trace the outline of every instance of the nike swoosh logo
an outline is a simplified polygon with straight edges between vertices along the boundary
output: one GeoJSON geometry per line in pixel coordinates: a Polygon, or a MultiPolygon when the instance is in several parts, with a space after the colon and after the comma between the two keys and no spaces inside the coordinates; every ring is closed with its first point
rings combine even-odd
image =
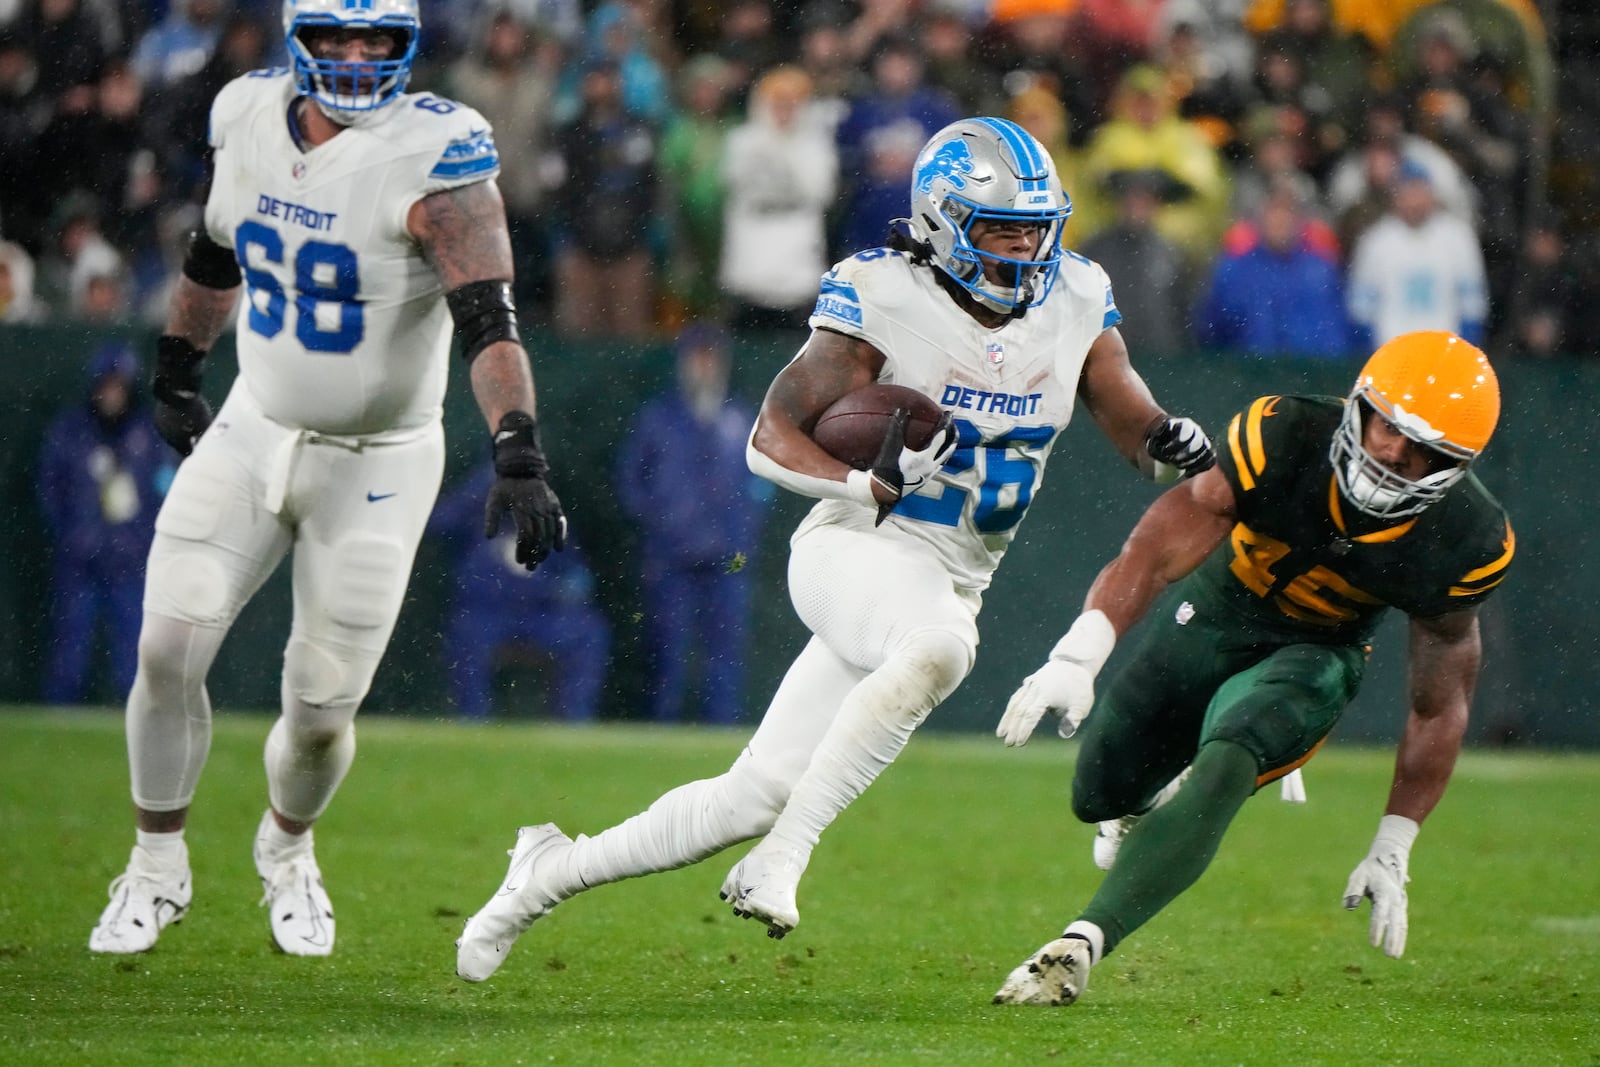
{"type": "Polygon", "coordinates": [[[532,850],[522,856],[510,870],[497,896],[502,896],[514,894],[520,891],[532,858],[532,850]]]}
{"type": "Polygon", "coordinates": [[[378,494],[369,491],[366,498],[368,502],[376,502],[396,496],[398,492],[393,492],[378,494]]]}

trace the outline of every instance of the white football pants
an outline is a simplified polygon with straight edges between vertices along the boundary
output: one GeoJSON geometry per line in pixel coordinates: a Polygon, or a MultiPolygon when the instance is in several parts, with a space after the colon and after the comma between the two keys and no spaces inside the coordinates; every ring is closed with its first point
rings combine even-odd
{"type": "Polygon", "coordinates": [[[209,748],[211,708],[204,681],[223,638],[241,609],[293,547],[293,622],[284,655],[280,717],[270,732],[265,755],[271,805],[287,818],[311,823],[325,808],[354,757],[353,719],[394,628],[418,543],[437,494],[444,464],[441,424],[368,437],[332,437],[289,429],[265,417],[237,383],[210,428],[181,466],[158,515],[147,573],[138,671],[126,710],[133,802],[147,811],[173,811],[189,806],[209,748]]]}

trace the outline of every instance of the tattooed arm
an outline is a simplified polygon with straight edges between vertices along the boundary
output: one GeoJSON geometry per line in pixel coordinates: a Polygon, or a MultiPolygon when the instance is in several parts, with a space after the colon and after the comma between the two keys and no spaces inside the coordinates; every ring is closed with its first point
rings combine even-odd
{"type": "MultiPolygon", "coordinates": [[[[408,216],[408,229],[437,273],[446,293],[475,281],[510,281],[513,276],[512,254],[502,198],[494,182],[484,181],[426,196],[413,205],[408,216]]],[[[470,379],[474,395],[491,430],[498,426],[503,415],[514,410],[535,415],[535,394],[531,368],[524,348],[517,341],[496,341],[483,349],[470,365],[470,379]]]]}
{"type": "MultiPolygon", "coordinates": [[[[564,548],[567,522],[560,504],[545,478],[550,467],[543,453],[535,417],[535,394],[530,364],[519,339],[494,339],[477,349],[469,370],[472,390],[492,436],[495,477],[486,501],[485,536],[494,537],[508,515],[516,532],[516,560],[531,571],[552,551],[564,548]]],[[[503,202],[495,183],[486,181],[426,196],[411,209],[407,224],[449,294],[473,283],[495,282],[479,305],[482,317],[468,313],[468,319],[489,318],[493,338],[515,330],[515,320],[506,291],[514,273],[503,202]]]]}
{"type": "Polygon", "coordinates": [[[164,330],[164,334],[182,338],[200,350],[209,350],[221,335],[232,315],[240,292],[240,286],[219,290],[202,285],[180,273],[177,280],[164,330]]]}

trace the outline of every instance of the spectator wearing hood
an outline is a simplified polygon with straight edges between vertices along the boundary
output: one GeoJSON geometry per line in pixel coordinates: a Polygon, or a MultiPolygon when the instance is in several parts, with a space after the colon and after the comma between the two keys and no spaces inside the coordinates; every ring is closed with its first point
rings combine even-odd
{"type": "Polygon", "coordinates": [[[153,538],[156,510],[175,472],[177,457],[161,440],[139,392],[141,377],[138,359],[127,344],[110,343],[95,351],[90,362],[86,402],[61,413],[47,428],[40,456],[39,501],[53,545],[49,633],[42,696],[46,704],[77,704],[89,698],[98,636],[109,654],[109,676],[116,691],[107,697],[124,700],[134,680],[146,558],[153,538]]]}
{"type": "Polygon", "coordinates": [[[645,621],[652,662],[651,716],[667,723],[682,718],[694,665],[698,660],[704,721],[722,725],[733,724],[740,712],[752,591],[750,563],[771,493],[770,486],[750,473],[745,460],[746,441],[756,414],[752,407],[728,395],[729,337],[721,328],[693,322],[680,333],[676,346],[676,386],[643,406],[619,454],[614,485],[621,508],[641,529],[639,548],[645,621]]]}
{"type": "Polygon", "coordinates": [[[625,114],[659,130],[671,116],[673,108],[671,81],[664,66],[651,52],[639,14],[627,4],[610,0],[597,7],[587,19],[580,62],[569,64],[559,87],[554,119],[563,125],[584,111],[583,78],[597,64],[606,64],[615,68],[619,82],[619,101],[625,114]]]}

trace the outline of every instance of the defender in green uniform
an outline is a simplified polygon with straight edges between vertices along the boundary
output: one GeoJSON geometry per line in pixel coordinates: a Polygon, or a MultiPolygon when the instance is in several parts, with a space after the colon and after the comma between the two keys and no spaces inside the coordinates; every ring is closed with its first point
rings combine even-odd
{"type": "Polygon", "coordinates": [[[1348,399],[1272,396],[1259,398],[1232,420],[1216,467],[1175,487],[1155,502],[1093,584],[1079,619],[1012,698],[996,732],[1009,744],[1023,744],[1046,712],[1060,716],[1062,736],[1071,736],[1094,704],[1093,681],[1115,643],[1168,590],[1131,663],[1110,685],[1085,729],[1073,785],[1073,813],[1125,838],[1097,839],[1096,859],[1111,871],[1079,918],[1012,972],[995,997],[996,1003],[1071,1004],[1083,990],[1090,967],[1200,877],[1239,807],[1255,790],[1300,766],[1319,748],[1361,683],[1371,635],[1384,611],[1393,606],[1410,617],[1410,712],[1385,813],[1373,845],[1346,885],[1345,907],[1372,900],[1371,940],[1395,958],[1404,951],[1408,854],[1420,826],[1445,791],[1463,738],[1481,654],[1476,608],[1504,578],[1515,551],[1512,529],[1500,506],[1467,469],[1491,437],[1499,412],[1498,384],[1483,352],[1452,334],[1421,331],[1392,339],[1367,360],[1348,399]]]}

